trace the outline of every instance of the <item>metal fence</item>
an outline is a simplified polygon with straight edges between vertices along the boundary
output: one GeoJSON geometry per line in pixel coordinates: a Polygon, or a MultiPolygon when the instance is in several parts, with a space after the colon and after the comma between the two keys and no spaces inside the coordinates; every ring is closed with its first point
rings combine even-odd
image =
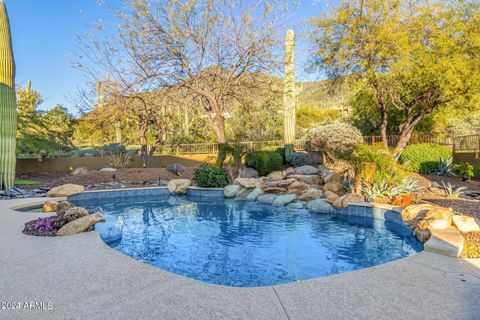
{"type": "MultiPolygon", "coordinates": [[[[440,144],[451,147],[454,153],[469,152],[480,152],[480,134],[457,136],[452,132],[447,134],[431,135],[414,135],[411,139],[409,143],[418,143],[427,142],[440,144]]],[[[192,144],[173,144],[158,146],[156,154],[161,155],[218,154],[218,143],[194,143],[192,144]]],[[[106,156],[102,146],[84,146],[83,148],[67,152],[61,151],[55,154],[50,154],[49,156],[59,157],[106,156]]],[[[284,147],[284,140],[269,140],[267,141],[245,141],[240,143],[246,146],[249,151],[255,151],[278,147],[284,147]]],[[[364,143],[370,145],[383,142],[381,136],[363,136],[364,143]]],[[[396,135],[389,135],[387,138],[388,146],[393,147],[398,143],[399,137],[396,135]]],[[[295,150],[305,150],[306,140],[297,140],[295,143],[295,150]]],[[[132,146],[127,147],[131,150],[139,150],[141,146],[132,146]]],[[[26,154],[25,158],[37,158],[39,155],[30,155],[26,154]]]]}

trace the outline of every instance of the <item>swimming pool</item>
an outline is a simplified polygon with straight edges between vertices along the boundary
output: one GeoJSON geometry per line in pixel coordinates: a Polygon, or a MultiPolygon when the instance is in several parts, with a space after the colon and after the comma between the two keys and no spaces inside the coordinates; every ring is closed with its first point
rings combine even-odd
{"type": "Polygon", "coordinates": [[[271,285],[341,273],[385,263],[411,255],[423,249],[423,245],[412,235],[410,230],[390,221],[360,217],[312,213],[307,210],[263,205],[251,202],[219,199],[204,201],[185,197],[162,196],[153,198],[122,198],[73,201],[78,205],[90,208],[101,208],[108,216],[107,222],[117,230],[117,237],[107,239],[110,246],[134,258],[171,272],[208,283],[231,286],[250,287],[271,285]]]}

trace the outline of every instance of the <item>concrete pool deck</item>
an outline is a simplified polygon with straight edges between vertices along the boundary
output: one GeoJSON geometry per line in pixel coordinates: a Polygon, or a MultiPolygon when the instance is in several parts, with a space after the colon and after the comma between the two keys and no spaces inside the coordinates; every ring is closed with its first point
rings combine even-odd
{"type": "Polygon", "coordinates": [[[240,288],[209,285],[155,268],[127,256],[108,247],[94,231],[74,236],[45,238],[27,236],[21,233],[25,222],[46,215],[41,213],[13,211],[12,207],[41,201],[42,199],[0,200],[0,302],[52,302],[52,310],[0,310],[0,319],[183,319],[263,319],[267,320],[326,319],[458,319],[480,319],[480,259],[463,260],[426,252],[379,266],[346,273],[283,285],[252,288],[240,288]]]}

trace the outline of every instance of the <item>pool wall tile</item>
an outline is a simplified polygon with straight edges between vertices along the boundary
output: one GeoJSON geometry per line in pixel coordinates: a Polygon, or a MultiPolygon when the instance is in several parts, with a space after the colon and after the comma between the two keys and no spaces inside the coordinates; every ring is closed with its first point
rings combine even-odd
{"type": "Polygon", "coordinates": [[[88,191],[78,194],[73,195],[68,197],[68,201],[97,199],[110,198],[119,198],[134,197],[157,196],[162,196],[170,194],[166,187],[157,187],[155,188],[148,188],[122,189],[108,190],[88,191]]]}

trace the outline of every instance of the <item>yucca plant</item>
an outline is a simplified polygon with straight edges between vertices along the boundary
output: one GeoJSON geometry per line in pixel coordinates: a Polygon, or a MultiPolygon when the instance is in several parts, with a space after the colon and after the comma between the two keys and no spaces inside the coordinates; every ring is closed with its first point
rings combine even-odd
{"type": "Polygon", "coordinates": [[[8,189],[13,187],[15,178],[16,150],[16,130],[17,122],[16,103],[15,80],[15,66],[12,47],[9,22],[5,4],[0,0],[0,189],[8,189]]]}

